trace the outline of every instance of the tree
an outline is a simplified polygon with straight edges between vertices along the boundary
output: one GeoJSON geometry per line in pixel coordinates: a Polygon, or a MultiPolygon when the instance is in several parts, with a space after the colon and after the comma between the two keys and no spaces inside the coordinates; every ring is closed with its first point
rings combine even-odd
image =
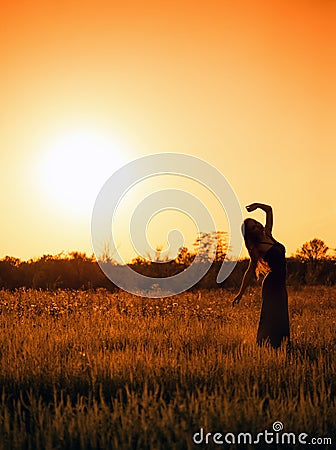
{"type": "Polygon", "coordinates": [[[176,262],[179,264],[183,265],[188,266],[191,264],[195,257],[195,255],[190,252],[187,247],[183,246],[179,248],[178,254],[176,258],[176,262]]]}
{"type": "Polygon", "coordinates": [[[304,263],[305,268],[305,272],[304,279],[306,284],[311,285],[320,283],[322,273],[325,268],[325,264],[329,258],[326,254],[328,250],[328,246],[320,239],[315,238],[310,241],[303,244],[301,248],[297,250],[296,257],[297,255],[298,260],[304,263]]]}
{"type": "Polygon", "coordinates": [[[316,262],[322,260],[326,258],[326,254],[328,250],[328,246],[321,239],[315,238],[308,242],[304,243],[300,249],[298,249],[296,255],[299,260],[303,262],[316,262]]]}
{"type": "Polygon", "coordinates": [[[200,232],[198,237],[193,245],[197,249],[202,261],[208,260],[214,254],[214,261],[224,261],[228,250],[227,232],[221,231],[215,231],[211,232],[200,232]]]}
{"type": "Polygon", "coordinates": [[[229,248],[228,243],[228,233],[223,231],[218,231],[216,232],[215,232],[217,239],[216,260],[221,262],[224,261],[227,254],[229,248]]]}

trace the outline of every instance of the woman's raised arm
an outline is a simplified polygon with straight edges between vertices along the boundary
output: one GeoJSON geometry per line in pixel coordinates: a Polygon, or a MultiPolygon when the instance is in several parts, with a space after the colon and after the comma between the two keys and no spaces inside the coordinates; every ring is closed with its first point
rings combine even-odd
{"type": "Polygon", "coordinates": [[[272,207],[269,205],[264,204],[260,203],[253,203],[247,206],[246,207],[247,211],[251,212],[259,208],[263,210],[266,214],[266,219],[265,230],[268,234],[272,234],[273,220],[273,214],[272,207]]]}

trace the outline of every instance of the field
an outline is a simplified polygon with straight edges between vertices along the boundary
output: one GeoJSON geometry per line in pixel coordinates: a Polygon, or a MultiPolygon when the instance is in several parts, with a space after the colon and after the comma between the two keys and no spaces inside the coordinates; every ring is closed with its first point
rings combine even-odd
{"type": "MultiPolygon", "coordinates": [[[[1,324],[0,375],[1,392],[0,409],[0,449],[143,449],[252,448],[238,442],[238,433],[251,432],[254,438],[265,430],[272,432],[274,422],[282,422],[284,432],[307,433],[307,443],[314,437],[320,439],[318,448],[329,448],[323,438],[332,438],[335,445],[336,399],[336,360],[335,355],[336,287],[316,287],[289,288],[292,347],[289,351],[258,348],[255,343],[260,307],[260,288],[248,289],[240,304],[234,308],[230,305],[235,293],[222,290],[200,291],[163,299],[147,299],[124,293],[113,294],[105,292],[20,290],[15,292],[0,291],[1,324]],[[217,431],[232,442],[219,445],[212,442],[217,431]],[[193,442],[194,433],[200,443],[202,427],[204,432],[202,444],[193,442]],[[208,435],[209,445],[205,445],[206,433],[213,433],[208,435]]],[[[302,444],[280,445],[255,444],[254,448],[303,448],[302,444]]],[[[274,433],[279,440],[283,433],[274,433]]]]}

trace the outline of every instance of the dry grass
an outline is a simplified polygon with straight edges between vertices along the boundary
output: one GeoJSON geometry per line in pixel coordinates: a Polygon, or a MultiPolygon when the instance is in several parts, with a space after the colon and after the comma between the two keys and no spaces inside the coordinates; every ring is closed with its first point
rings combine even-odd
{"type": "MultiPolygon", "coordinates": [[[[305,432],[311,436],[331,436],[335,429],[336,406],[335,401],[335,328],[336,287],[308,287],[294,291],[289,289],[292,344],[291,352],[257,348],[255,342],[260,306],[260,290],[249,290],[238,307],[231,308],[233,293],[221,290],[186,293],[167,299],[145,299],[122,293],[59,291],[55,293],[30,290],[13,293],[0,291],[1,322],[0,379],[2,390],[0,406],[0,449],[188,449],[202,447],[192,443],[192,435],[202,427],[208,432],[237,433],[247,431],[256,434],[266,429],[271,430],[274,421],[279,420],[284,423],[284,432],[305,432]]],[[[245,448],[241,445],[229,448],[245,448]]]]}

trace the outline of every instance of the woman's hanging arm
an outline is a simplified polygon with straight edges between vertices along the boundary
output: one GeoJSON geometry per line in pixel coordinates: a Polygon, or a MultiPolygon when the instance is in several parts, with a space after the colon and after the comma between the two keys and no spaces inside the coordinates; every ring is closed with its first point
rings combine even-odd
{"type": "Polygon", "coordinates": [[[238,293],[235,297],[232,303],[232,307],[239,303],[245,291],[247,286],[250,284],[251,280],[255,277],[255,273],[256,261],[254,261],[255,260],[251,258],[249,264],[249,265],[243,276],[242,282],[238,293]]]}

